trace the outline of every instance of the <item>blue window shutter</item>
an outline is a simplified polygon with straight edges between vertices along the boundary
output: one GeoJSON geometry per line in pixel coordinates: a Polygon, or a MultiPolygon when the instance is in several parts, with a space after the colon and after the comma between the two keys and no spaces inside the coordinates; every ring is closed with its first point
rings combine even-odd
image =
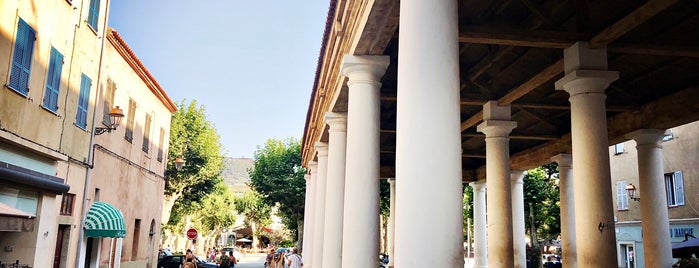
{"type": "Polygon", "coordinates": [[[9,87],[25,95],[28,93],[29,78],[33,51],[33,47],[35,39],[35,31],[25,22],[21,19],[19,19],[15,44],[14,53],[11,71],[9,87]]]}
{"type": "Polygon", "coordinates": [[[90,2],[88,18],[88,23],[96,32],[98,29],[97,24],[98,26],[99,12],[99,7],[100,5],[99,0],[91,0],[90,2]]]}
{"type": "Polygon", "coordinates": [[[50,57],[50,59],[47,77],[46,88],[43,102],[43,106],[48,109],[54,112],[57,112],[58,106],[58,97],[60,88],[62,68],[63,62],[63,55],[54,48],[52,46],[50,57]]]}
{"type": "Polygon", "coordinates": [[[85,74],[82,74],[81,81],[81,86],[80,93],[78,101],[78,107],[76,115],[76,125],[84,129],[88,128],[87,127],[87,116],[89,100],[91,81],[85,74]]]}

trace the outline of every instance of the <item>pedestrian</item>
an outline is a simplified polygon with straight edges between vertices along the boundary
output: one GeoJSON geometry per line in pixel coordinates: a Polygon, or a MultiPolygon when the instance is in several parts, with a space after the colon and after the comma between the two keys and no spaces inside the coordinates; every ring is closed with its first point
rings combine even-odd
{"type": "Polygon", "coordinates": [[[296,253],[298,253],[298,252],[297,248],[293,248],[291,251],[291,254],[287,256],[287,257],[289,268],[301,268],[303,265],[302,257],[296,253]]]}
{"type": "Polygon", "coordinates": [[[193,267],[193,268],[197,268],[196,262],[197,262],[195,257],[191,249],[188,249],[186,252],[185,259],[185,263],[192,263],[193,267]]]}
{"type": "Polygon", "coordinates": [[[269,252],[269,254],[267,254],[265,264],[264,262],[264,267],[266,268],[271,267],[272,264],[275,251],[274,248],[271,248],[269,252]]]}
{"type": "Polygon", "coordinates": [[[221,256],[217,262],[218,263],[220,268],[230,268],[231,266],[231,260],[228,255],[227,257],[226,251],[222,250],[221,251],[221,256]]]}

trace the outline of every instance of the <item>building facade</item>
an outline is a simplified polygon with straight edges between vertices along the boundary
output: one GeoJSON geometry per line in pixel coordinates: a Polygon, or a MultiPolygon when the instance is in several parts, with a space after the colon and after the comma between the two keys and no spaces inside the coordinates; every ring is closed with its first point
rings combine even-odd
{"type": "Polygon", "coordinates": [[[615,206],[617,247],[619,267],[636,268],[647,267],[644,257],[644,243],[642,226],[641,204],[647,200],[666,200],[669,225],[669,230],[651,230],[647,232],[661,232],[669,236],[672,243],[682,242],[686,239],[693,239],[699,230],[699,213],[696,209],[699,201],[699,197],[695,193],[699,186],[696,182],[699,175],[699,160],[695,155],[699,147],[697,136],[699,132],[699,121],[669,129],[665,133],[660,144],[662,148],[662,168],[663,176],[662,181],[665,193],[659,196],[639,195],[640,188],[638,164],[638,154],[635,140],[629,140],[610,147],[610,158],[613,190],[616,194],[614,198],[615,206]],[[631,197],[626,189],[630,184],[637,188],[635,195],[631,197]]]}
{"type": "Polygon", "coordinates": [[[18,262],[33,267],[154,267],[160,232],[160,219],[171,115],[177,108],[116,31],[107,28],[109,0],[63,1],[34,0],[28,1],[0,1],[0,78],[3,86],[0,92],[0,245],[0,260],[2,264],[18,262]],[[118,107],[125,116],[120,126],[114,128],[109,112],[118,107]],[[103,220],[117,221],[116,228],[107,228],[103,220]]]}

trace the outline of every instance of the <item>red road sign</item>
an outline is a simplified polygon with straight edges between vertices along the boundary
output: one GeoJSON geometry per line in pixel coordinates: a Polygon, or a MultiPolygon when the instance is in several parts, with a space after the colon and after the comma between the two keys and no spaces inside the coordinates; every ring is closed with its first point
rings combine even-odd
{"type": "Polygon", "coordinates": [[[195,228],[191,228],[187,230],[186,234],[188,239],[196,239],[196,238],[198,234],[197,230],[195,228]]]}

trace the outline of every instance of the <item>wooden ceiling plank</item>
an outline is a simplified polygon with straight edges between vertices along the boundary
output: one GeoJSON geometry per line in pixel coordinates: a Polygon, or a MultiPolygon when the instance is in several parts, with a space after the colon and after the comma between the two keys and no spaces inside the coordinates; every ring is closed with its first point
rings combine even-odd
{"type": "Polygon", "coordinates": [[[540,19],[546,24],[551,27],[555,27],[559,26],[559,24],[555,22],[547,15],[543,13],[541,7],[537,4],[533,2],[530,0],[518,0],[521,2],[535,15],[540,19]]]}
{"type": "Polygon", "coordinates": [[[562,58],[557,61],[549,66],[515,89],[509,92],[504,96],[498,100],[498,105],[507,105],[511,104],[518,99],[525,95],[529,93],[540,86],[549,81],[558,75],[563,72],[563,60],[562,58]]]}
{"type": "Polygon", "coordinates": [[[607,47],[609,52],[629,54],[650,55],[661,56],[684,57],[699,58],[699,49],[695,46],[662,45],[633,44],[625,43],[615,43],[607,47]]]}
{"type": "Polygon", "coordinates": [[[514,46],[550,48],[557,48],[562,49],[567,48],[577,41],[588,39],[582,35],[577,33],[561,32],[551,32],[545,33],[541,31],[521,31],[515,32],[493,31],[491,30],[487,31],[467,30],[459,33],[459,42],[467,43],[490,44],[514,46]]]}
{"type": "MultiPolygon", "coordinates": [[[[560,137],[555,136],[533,135],[532,135],[511,134],[508,138],[515,140],[540,140],[547,141],[556,140],[560,138],[560,137]]],[[[466,137],[481,138],[485,138],[485,134],[475,133],[469,133],[465,134],[462,134],[462,136],[466,137]]]]}
{"type": "Polygon", "coordinates": [[[590,40],[589,44],[590,48],[600,48],[604,47],[648,20],[667,8],[675,4],[679,0],[650,0],[617,22],[603,30],[590,40]]]}
{"type": "Polygon", "coordinates": [[[514,48],[514,46],[510,46],[503,48],[499,49],[496,53],[491,53],[469,69],[469,75],[468,80],[473,81],[479,77],[489,68],[496,62],[498,62],[504,56],[511,52],[514,48]]]}
{"type": "Polygon", "coordinates": [[[557,129],[559,128],[555,125],[549,122],[540,116],[533,113],[524,108],[520,107],[519,106],[518,110],[533,118],[538,121],[555,129],[557,129]]]}

